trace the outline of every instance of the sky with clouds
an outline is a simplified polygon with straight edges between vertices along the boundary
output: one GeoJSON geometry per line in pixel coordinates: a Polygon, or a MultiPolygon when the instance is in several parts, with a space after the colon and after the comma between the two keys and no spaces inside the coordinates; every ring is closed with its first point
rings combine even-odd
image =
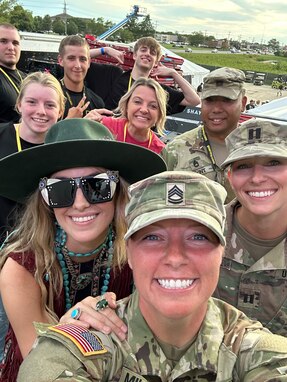
{"type": "Polygon", "coordinates": [[[265,0],[163,0],[146,0],[142,2],[134,3],[125,0],[87,0],[81,1],[75,0],[49,0],[44,8],[40,0],[21,0],[17,3],[32,11],[34,16],[38,15],[43,16],[47,14],[53,15],[63,12],[64,1],[66,1],[67,13],[77,17],[90,17],[94,18],[101,17],[116,23],[125,18],[126,14],[130,12],[134,4],[146,9],[158,31],[170,31],[188,34],[198,30],[207,35],[213,35],[217,38],[228,38],[260,42],[267,42],[272,38],[276,38],[282,44],[287,44],[287,1],[265,0]]]}

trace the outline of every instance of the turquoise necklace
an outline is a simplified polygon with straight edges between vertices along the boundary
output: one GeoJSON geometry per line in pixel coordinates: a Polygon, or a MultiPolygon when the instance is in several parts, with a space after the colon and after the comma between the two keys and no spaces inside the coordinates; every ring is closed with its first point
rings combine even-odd
{"type": "Polygon", "coordinates": [[[70,309],[73,304],[73,298],[70,297],[75,295],[75,290],[84,288],[94,280],[96,287],[93,286],[93,295],[103,295],[108,289],[110,278],[110,274],[113,257],[113,249],[114,235],[112,227],[110,225],[107,237],[104,243],[92,251],[84,254],[76,253],[68,250],[66,246],[67,235],[61,227],[56,223],[55,252],[60,265],[63,277],[63,284],[66,306],[66,310],[70,309]],[[98,277],[91,272],[82,274],[78,274],[80,265],[79,263],[73,263],[71,257],[87,257],[96,255],[99,254],[95,259],[96,264],[95,269],[99,271],[102,266],[106,265],[105,269],[102,273],[102,286],[99,292],[100,274],[98,277]],[[76,267],[78,271],[74,271],[76,267]]]}

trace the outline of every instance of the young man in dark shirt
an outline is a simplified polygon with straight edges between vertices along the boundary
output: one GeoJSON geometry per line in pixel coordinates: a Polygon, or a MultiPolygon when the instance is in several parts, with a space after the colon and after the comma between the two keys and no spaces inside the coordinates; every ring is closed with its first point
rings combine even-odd
{"type": "Polygon", "coordinates": [[[171,77],[181,90],[177,90],[169,86],[163,85],[162,86],[169,95],[167,107],[167,114],[172,114],[180,112],[184,110],[185,106],[190,105],[195,106],[200,103],[200,98],[194,90],[189,82],[184,79],[175,69],[159,64],[159,61],[162,55],[161,48],[158,42],[153,37],[142,37],[135,43],[133,57],[135,62],[132,70],[124,72],[114,81],[111,94],[108,100],[106,100],[106,106],[108,109],[112,109],[116,108],[121,97],[127,92],[134,81],[141,77],[171,77]]]}
{"type": "Polygon", "coordinates": [[[93,114],[92,110],[104,108],[104,102],[101,97],[100,97],[85,85],[85,78],[90,65],[90,50],[86,41],[82,37],[75,35],[64,37],[60,44],[58,60],[64,71],[64,75],[60,82],[64,93],[66,97],[66,101],[64,118],[85,117],[92,119],[93,114]]]}
{"type": "Polygon", "coordinates": [[[16,28],[12,24],[6,23],[1,23],[0,26],[0,105],[1,103],[0,112],[0,123],[13,121],[14,122],[19,122],[19,115],[15,109],[15,105],[21,83],[25,75],[25,74],[17,69],[16,66],[19,60],[21,52],[20,45],[20,36],[16,28]]]}

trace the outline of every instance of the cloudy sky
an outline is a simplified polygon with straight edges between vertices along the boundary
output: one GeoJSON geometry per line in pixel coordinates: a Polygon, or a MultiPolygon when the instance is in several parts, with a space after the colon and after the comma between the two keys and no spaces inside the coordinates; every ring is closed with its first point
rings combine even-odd
{"type": "Polygon", "coordinates": [[[195,31],[200,31],[207,35],[211,34],[218,38],[228,37],[234,39],[262,42],[267,42],[272,38],[276,38],[282,44],[287,44],[287,1],[265,0],[159,0],[146,0],[142,2],[135,3],[125,0],[86,0],[80,1],[76,0],[48,0],[44,8],[40,0],[19,0],[19,4],[32,11],[34,16],[38,15],[42,16],[46,14],[54,15],[63,11],[65,1],[68,14],[80,17],[102,17],[115,23],[120,21],[130,12],[133,5],[137,4],[146,9],[158,31],[170,31],[189,34],[195,31]]]}

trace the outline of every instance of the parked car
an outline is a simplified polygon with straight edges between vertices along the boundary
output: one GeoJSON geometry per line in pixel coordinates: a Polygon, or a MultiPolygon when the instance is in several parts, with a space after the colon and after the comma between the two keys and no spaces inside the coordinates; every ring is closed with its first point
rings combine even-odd
{"type": "Polygon", "coordinates": [[[254,79],[253,84],[256,85],[260,86],[264,84],[265,79],[266,75],[265,73],[256,73],[254,79]]]}
{"type": "Polygon", "coordinates": [[[185,52],[190,52],[191,54],[192,50],[192,49],[187,47],[185,48],[185,52]]]}
{"type": "Polygon", "coordinates": [[[212,50],[211,53],[218,53],[218,48],[217,50],[216,48],[212,50]]]}
{"type": "Polygon", "coordinates": [[[248,82],[252,83],[254,79],[255,73],[254,71],[246,71],[245,74],[246,78],[246,82],[248,82]]]}

